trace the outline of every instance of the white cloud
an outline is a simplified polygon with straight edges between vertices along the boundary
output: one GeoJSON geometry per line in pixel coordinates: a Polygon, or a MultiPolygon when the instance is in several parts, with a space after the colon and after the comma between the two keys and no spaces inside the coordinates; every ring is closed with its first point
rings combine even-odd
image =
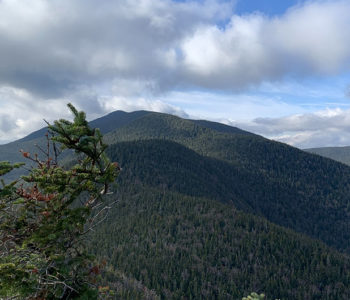
{"type": "Polygon", "coordinates": [[[261,72],[266,72],[270,66],[269,58],[264,46],[261,42],[262,27],[264,20],[261,16],[255,15],[244,17],[234,16],[226,29],[222,30],[215,26],[204,26],[198,29],[195,34],[184,41],[182,45],[182,49],[184,57],[184,68],[188,75],[200,84],[216,87],[237,88],[254,82],[261,79],[261,72]]]}
{"type": "Polygon", "coordinates": [[[319,111],[314,113],[298,114],[277,118],[257,118],[250,122],[245,122],[231,124],[247,130],[251,131],[272,139],[287,143],[294,146],[301,148],[323,147],[330,146],[346,146],[350,145],[350,110],[346,110],[338,108],[334,109],[328,109],[319,111]]]}
{"type": "Polygon", "coordinates": [[[20,138],[29,133],[45,126],[44,118],[48,121],[52,121],[58,117],[64,117],[62,118],[70,117],[66,104],[67,100],[59,99],[44,100],[39,100],[25,90],[6,86],[0,87],[0,144],[20,138]]]}
{"type": "MultiPolygon", "coordinates": [[[[305,73],[314,72],[324,74],[331,74],[348,68],[350,62],[349,57],[350,48],[349,44],[350,38],[350,34],[343,28],[347,28],[350,24],[350,5],[349,1],[317,1],[315,2],[310,2],[303,6],[293,8],[282,18],[273,20],[267,25],[268,41],[273,45],[278,46],[278,49],[288,64],[292,63],[296,62],[300,71],[305,73]]],[[[288,65],[284,68],[290,68],[288,65]]]]}
{"type": "Polygon", "coordinates": [[[306,110],[297,105],[286,103],[277,97],[263,96],[259,95],[239,94],[233,95],[229,93],[222,93],[220,94],[201,91],[191,92],[178,92],[171,92],[164,98],[166,102],[182,107],[192,118],[201,118],[219,121],[230,122],[233,124],[236,122],[243,122],[260,117],[278,117],[282,115],[287,115],[293,113],[304,113],[306,110]]]}
{"type": "Polygon", "coordinates": [[[249,86],[259,84],[264,81],[272,81],[282,79],[287,75],[297,77],[317,75],[334,75],[348,70],[350,65],[350,31],[344,29],[350,27],[350,1],[310,1],[303,5],[292,8],[284,15],[272,18],[259,14],[255,14],[239,16],[233,15],[229,24],[225,28],[221,29],[214,25],[205,25],[198,27],[195,33],[183,40],[181,47],[184,56],[183,65],[186,80],[195,84],[213,88],[236,89],[243,89],[249,86]]]}

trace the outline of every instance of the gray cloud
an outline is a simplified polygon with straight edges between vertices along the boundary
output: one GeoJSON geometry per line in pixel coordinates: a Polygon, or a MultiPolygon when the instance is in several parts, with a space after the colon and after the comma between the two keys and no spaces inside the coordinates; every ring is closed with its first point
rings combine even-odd
{"type": "Polygon", "coordinates": [[[1,41],[0,54],[0,83],[27,89],[44,97],[57,97],[66,94],[78,86],[85,84],[98,85],[99,83],[119,78],[148,80],[163,77],[169,69],[165,58],[167,49],[174,47],[179,41],[192,32],[198,24],[211,22],[228,16],[233,4],[206,0],[202,5],[196,2],[176,3],[168,0],[162,1],[140,1],[132,0],[112,1],[80,0],[75,1],[61,0],[36,0],[34,4],[29,5],[17,0],[5,0],[0,3],[0,37],[1,41]]]}
{"type": "Polygon", "coordinates": [[[15,120],[13,119],[9,116],[4,114],[0,114],[0,127],[2,131],[9,131],[15,129],[17,127],[15,123],[15,120]]]}
{"type": "MultiPolygon", "coordinates": [[[[71,101],[94,118],[113,109],[148,109],[187,115],[184,111],[159,99],[173,90],[192,91],[200,88],[214,94],[219,90],[238,91],[265,82],[277,81],[289,76],[297,78],[306,76],[339,74],[350,67],[350,31],[345,29],[350,27],[350,2],[345,0],[323,1],[311,1],[291,9],[284,15],[272,18],[258,14],[238,16],[233,14],[235,1],[223,1],[215,0],[175,2],[168,0],[98,0],[38,0],[27,2],[16,0],[1,0],[0,5],[0,110],[3,117],[0,126],[0,140],[14,139],[40,127],[42,116],[49,119],[68,115],[64,104],[71,101]],[[215,25],[226,21],[228,25],[221,27],[215,25]],[[10,120],[14,121],[15,126],[7,127],[10,120]]],[[[278,126],[264,120],[264,130],[273,134],[278,126]]],[[[304,126],[309,126],[309,122],[322,123],[315,117],[307,123],[304,119],[304,126]]]]}
{"type": "Polygon", "coordinates": [[[350,27],[350,3],[346,1],[314,1],[291,9],[283,16],[272,18],[257,14],[241,16],[233,15],[234,0],[230,2],[210,0],[200,3],[193,1],[187,2],[122,0],[118,1],[76,0],[37,0],[29,5],[17,0],[2,0],[0,4],[0,65],[0,83],[26,89],[37,95],[49,98],[67,95],[82,85],[94,86],[120,79],[125,80],[154,81],[154,92],[171,90],[175,87],[199,87],[211,89],[241,89],[268,80],[278,80],[287,75],[301,76],[319,74],[332,74],[348,69],[350,60],[350,32],[343,29],[350,27]],[[216,27],[215,22],[230,19],[225,28],[216,27]]]}

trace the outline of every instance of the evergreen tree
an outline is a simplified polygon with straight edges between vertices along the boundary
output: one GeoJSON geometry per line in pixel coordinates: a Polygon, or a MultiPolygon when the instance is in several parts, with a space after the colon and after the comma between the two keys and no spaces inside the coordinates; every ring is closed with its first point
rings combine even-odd
{"type": "MultiPolygon", "coordinates": [[[[73,122],[62,119],[48,125],[47,145],[46,149],[38,148],[44,153],[44,158],[21,150],[23,156],[35,164],[28,175],[16,181],[6,185],[3,180],[0,194],[0,298],[21,299],[95,299],[98,295],[98,289],[94,283],[100,271],[92,256],[87,252],[85,244],[85,235],[105,219],[111,206],[106,195],[110,184],[114,181],[120,170],[118,164],[110,162],[105,153],[107,146],[103,141],[99,130],[89,128],[84,112],[79,112],[69,103],[68,105],[74,116],[73,122]],[[58,159],[59,153],[65,149],[72,149],[77,156],[76,161],[69,167],[60,166],[58,159]],[[62,147],[57,147],[57,142],[62,147]]],[[[22,164],[11,165],[7,162],[0,162],[0,177],[22,164]]]]}

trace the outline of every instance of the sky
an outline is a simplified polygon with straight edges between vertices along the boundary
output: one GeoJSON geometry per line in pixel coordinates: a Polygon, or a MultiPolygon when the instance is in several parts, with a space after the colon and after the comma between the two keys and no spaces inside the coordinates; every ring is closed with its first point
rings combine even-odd
{"type": "Polygon", "coordinates": [[[168,113],[187,118],[212,120],[238,127],[299,148],[350,145],[350,29],[350,0],[312,0],[306,1],[288,0],[64,0],[0,0],[0,145],[15,140],[45,126],[44,119],[50,122],[59,118],[71,118],[66,105],[69,101],[87,113],[89,121],[115,110],[133,111],[141,109],[168,113]]]}

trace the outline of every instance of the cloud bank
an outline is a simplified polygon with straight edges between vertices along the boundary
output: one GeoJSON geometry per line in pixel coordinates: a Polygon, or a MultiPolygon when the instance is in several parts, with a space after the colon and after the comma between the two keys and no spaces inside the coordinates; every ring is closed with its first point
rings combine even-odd
{"type": "Polygon", "coordinates": [[[266,82],[276,84],[283,79],[338,75],[348,70],[350,66],[350,4],[348,0],[310,1],[291,8],[283,15],[272,17],[257,13],[237,16],[234,12],[235,1],[224,1],[214,0],[175,2],[170,0],[49,0],[35,0],[28,2],[17,0],[0,0],[0,7],[0,115],[0,142],[16,138],[30,132],[44,116],[48,119],[64,115],[67,99],[96,117],[115,109],[148,109],[187,115],[177,103],[168,104],[167,98],[173,91],[190,92],[203,89],[214,96],[219,92],[242,93],[266,82]],[[23,121],[23,110],[30,121],[23,121]]]}
{"type": "Polygon", "coordinates": [[[60,96],[68,93],[82,85],[96,85],[119,78],[134,80],[159,81],[168,73],[174,71],[172,63],[172,50],[177,47],[183,38],[192,34],[198,24],[214,22],[218,19],[226,18],[231,6],[229,3],[221,3],[214,1],[206,1],[202,4],[195,2],[177,3],[170,1],[136,0],[119,1],[81,0],[74,1],[66,0],[35,0],[27,3],[17,0],[2,0],[0,4],[0,37],[1,41],[0,56],[0,82],[9,85],[25,89],[44,97],[60,96]]]}
{"type": "Polygon", "coordinates": [[[291,8],[285,15],[272,18],[257,13],[240,16],[232,14],[234,6],[231,2],[205,1],[201,4],[195,1],[183,2],[140,0],[101,1],[93,0],[35,0],[27,3],[17,0],[1,0],[0,5],[0,37],[1,41],[0,56],[0,83],[26,89],[45,97],[60,96],[68,93],[83,84],[94,85],[119,79],[152,82],[154,91],[165,91],[181,87],[237,90],[265,81],[278,80],[286,76],[327,75],[347,70],[350,64],[350,30],[343,30],[350,27],[350,1],[315,1],[291,8]],[[227,22],[222,28],[217,25],[218,20],[227,22]]]}

